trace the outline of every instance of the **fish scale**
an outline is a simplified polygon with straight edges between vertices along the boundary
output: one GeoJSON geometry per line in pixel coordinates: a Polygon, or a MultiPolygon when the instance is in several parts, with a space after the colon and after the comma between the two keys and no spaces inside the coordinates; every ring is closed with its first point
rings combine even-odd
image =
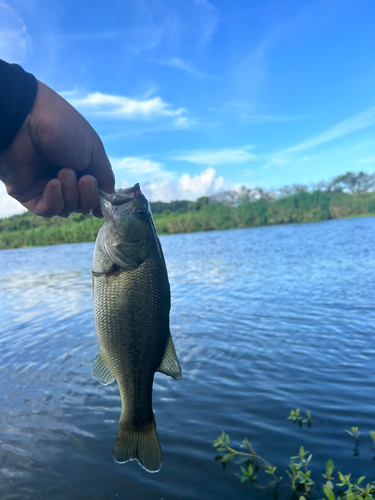
{"type": "Polygon", "coordinates": [[[152,406],[152,386],[155,372],[160,371],[177,379],[181,378],[181,371],[173,344],[169,328],[170,292],[168,277],[160,242],[157,236],[148,203],[137,185],[126,190],[119,190],[111,195],[101,192],[101,207],[106,220],[98,235],[93,259],[94,309],[96,332],[101,346],[92,370],[93,377],[105,385],[117,380],[122,402],[122,411],[112,457],[122,463],[136,459],[142,467],[152,473],[161,469],[161,453],[152,406]]]}

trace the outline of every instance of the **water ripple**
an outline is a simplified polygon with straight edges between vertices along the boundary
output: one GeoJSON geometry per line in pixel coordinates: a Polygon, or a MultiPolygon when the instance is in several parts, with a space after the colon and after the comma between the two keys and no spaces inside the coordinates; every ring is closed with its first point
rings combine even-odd
{"type": "MultiPolygon", "coordinates": [[[[0,398],[0,495],[2,499],[106,500],[119,498],[136,499],[246,499],[249,493],[234,475],[234,467],[223,473],[213,459],[212,442],[224,428],[234,440],[242,440],[245,433],[257,450],[282,468],[303,443],[314,455],[313,474],[321,474],[322,466],[335,452],[339,468],[370,475],[372,449],[363,446],[360,456],[353,461],[353,445],[344,430],[358,424],[364,434],[373,429],[374,411],[373,401],[375,340],[374,320],[375,248],[373,244],[375,218],[369,218],[162,237],[172,290],[171,328],[183,370],[183,379],[178,382],[156,373],[154,388],[154,407],[165,462],[160,474],[148,475],[133,462],[123,466],[113,463],[111,451],[120,412],[120,398],[116,384],[104,388],[90,377],[90,368],[99,346],[95,337],[91,296],[91,263],[93,243],[6,251],[1,251],[0,398]],[[285,419],[292,407],[312,410],[313,427],[300,429],[285,419]]],[[[252,490],[253,498],[266,499],[262,492],[252,490]]]]}

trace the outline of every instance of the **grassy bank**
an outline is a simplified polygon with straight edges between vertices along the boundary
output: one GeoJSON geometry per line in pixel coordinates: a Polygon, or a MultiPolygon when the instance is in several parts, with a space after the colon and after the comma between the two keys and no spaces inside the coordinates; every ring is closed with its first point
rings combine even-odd
{"type": "MultiPolygon", "coordinates": [[[[274,200],[268,200],[263,198],[233,207],[214,201],[209,198],[202,198],[194,203],[183,201],[168,203],[151,203],[158,234],[167,234],[261,226],[263,225],[308,222],[357,216],[375,214],[375,192],[358,194],[338,193],[317,190],[312,193],[302,191],[291,196],[287,196],[274,200]]],[[[94,241],[103,221],[90,216],[86,217],[74,214],[67,219],[56,217],[49,219],[38,217],[29,212],[0,220],[0,249],[5,249],[36,246],[94,241]]]]}
{"type": "Polygon", "coordinates": [[[230,207],[220,203],[216,204],[205,204],[184,212],[155,214],[155,221],[159,234],[167,234],[224,229],[247,227],[253,227],[274,224],[309,222],[363,215],[375,214],[375,193],[354,194],[340,193],[331,193],[316,191],[312,193],[302,192],[275,200],[260,199],[256,201],[243,203],[236,207],[230,207]]]}

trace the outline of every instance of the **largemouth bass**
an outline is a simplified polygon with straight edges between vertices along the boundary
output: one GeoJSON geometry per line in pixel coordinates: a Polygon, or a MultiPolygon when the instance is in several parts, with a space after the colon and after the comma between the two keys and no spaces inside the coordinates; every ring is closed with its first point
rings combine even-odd
{"type": "Polygon", "coordinates": [[[181,370],[169,329],[170,290],[166,266],[160,242],[157,235],[148,202],[137,183],[133,188],[118,190],[111,195],[102,191],[100,199],[102,212],[106,220],[97,237],[93,260],[93,294],[95,325],[100,348],[92,369],[92,377],[104,385],[108,385],[116,379],[121,395],[122,411],[112,453],[114,460],[120,463],[135,460],[150,473],[159,471],[162,464],[162,456],[152,406],[152,391],[154,375],[157,370],[176,379],[181,379],[181,370]]]}

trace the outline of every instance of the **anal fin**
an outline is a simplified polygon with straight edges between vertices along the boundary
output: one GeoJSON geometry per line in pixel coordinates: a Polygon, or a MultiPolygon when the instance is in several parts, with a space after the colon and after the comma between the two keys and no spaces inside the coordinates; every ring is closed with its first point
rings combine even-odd
{"type": "Polygon", "coordinates": [[[91,372],[92,377],[103,385],[108,385],[112,383],[115,379],[104,362],[100,348],[94,361],[91,372]]]}
{"type": "Polygon", "coordinates": [[[158,371],[172,377],[176,380],[178,380],[182,378],[181,368],[178,360],[175,348],[173,342],[171,334],[169,334],[168,340],[166,346],[163,358],[161,363],[157,370],[158,371]]]}

